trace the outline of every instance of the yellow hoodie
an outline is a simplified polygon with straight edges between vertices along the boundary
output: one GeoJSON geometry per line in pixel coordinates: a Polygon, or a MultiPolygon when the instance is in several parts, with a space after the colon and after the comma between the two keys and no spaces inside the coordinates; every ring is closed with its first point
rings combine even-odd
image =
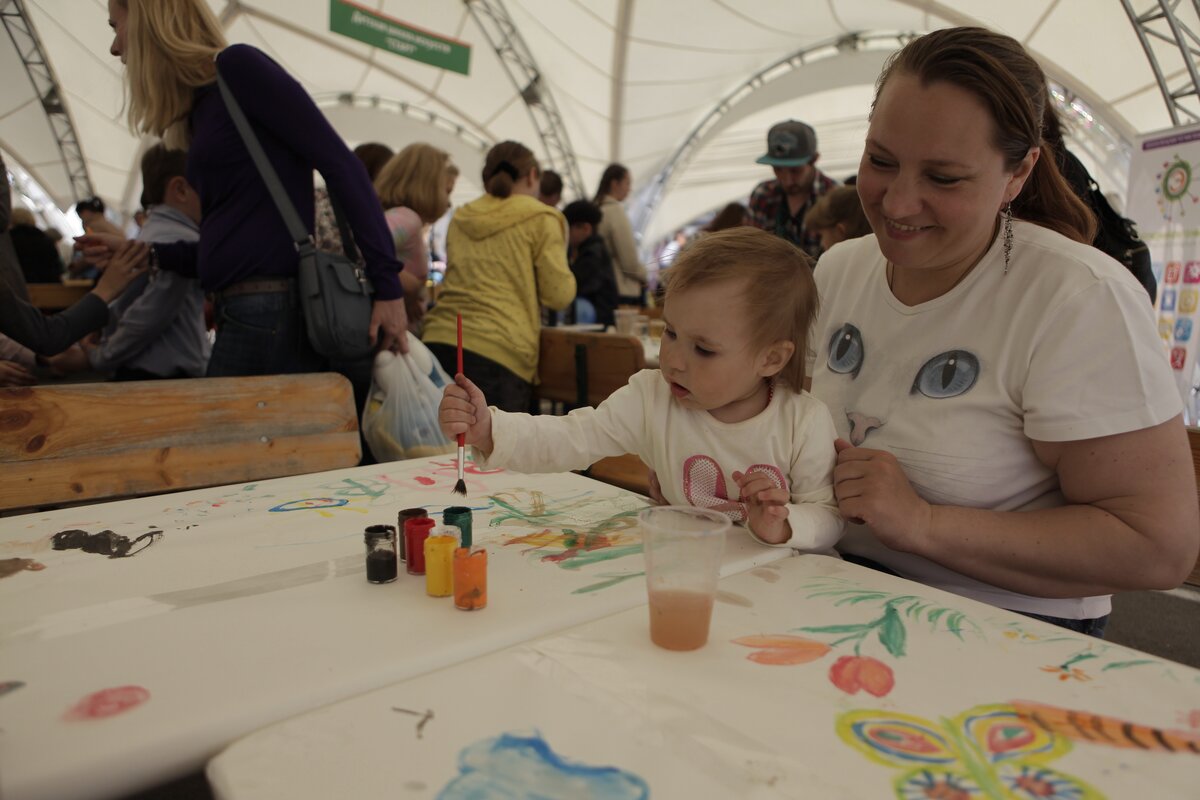
{"type": "Polygon", "coordinates": [[[487,194],[455,210],[447,234],[447,270],[440,298],[425,320],[424,342],[456,345],[456,314],[462,313],[464,349],[496,362],[527,381],[534,382],[538,362],[541,305],[557,310],[567,307],[574,298],[577,286],[568,266],[564,218],[558,210],[524,194],[502,199],[487,194]]]}

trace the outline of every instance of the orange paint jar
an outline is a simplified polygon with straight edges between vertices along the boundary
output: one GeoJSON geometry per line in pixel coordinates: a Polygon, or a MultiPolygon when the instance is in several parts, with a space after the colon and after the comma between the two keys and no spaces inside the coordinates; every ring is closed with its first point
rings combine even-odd
{"type": "Polygon", "coordinates": [[[455,550],[453,567],[454,579],[454,605],[461,610],[473,610],[485,608],[487,603],[487,551],[480,549],[472,552],[467,548],[461,547],[455,550]]]}

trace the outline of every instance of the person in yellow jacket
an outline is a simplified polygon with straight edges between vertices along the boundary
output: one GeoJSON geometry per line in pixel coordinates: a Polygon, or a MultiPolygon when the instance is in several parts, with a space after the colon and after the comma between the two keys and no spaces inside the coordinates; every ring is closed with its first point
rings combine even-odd
{"type": "Polygon", "coordinates": [[[537,200],[540,172],[532,151],[517,142],[507,141],[496,145],[488,152],[481,176],[487,193],[455,211],[447,233],[447,270],[440,298],[426,318],[424,341],[449,375],[457,373],[457,314],[462,315],[465,374],[484,391],[495,406],[506,411],[529,411],[538,359],[540,335],[540,305],[559,311],[570,305],[576,294],[576,283],[567,263],[566,226],[562,212],[537,200]]]}

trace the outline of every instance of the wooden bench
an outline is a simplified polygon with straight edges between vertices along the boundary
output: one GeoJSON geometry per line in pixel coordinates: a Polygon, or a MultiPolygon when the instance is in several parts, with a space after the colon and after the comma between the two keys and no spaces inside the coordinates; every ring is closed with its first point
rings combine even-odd
{"type": "Polygon", "coordinates": [[[58,385],[0,390],[0,511],[141,495],[322,471],[358,465],[362,453],[351,385],[341,374],[319,374],[58,385]]]}
{"type": "Polygon", "coordinates": [[[60,311],[73,305],[90,291],[93,285],[89,280],[70,284],[56,283],[31,283],[27,285],[31,304],[45,312],[53,312],[60,311]]]}
{"type": "MultiPolygon", "coordinates": [[[[541,336],[536,396],[540,399],[549,400],[568,409],[598,404],[629,381],[630,377],[645,367],[645,352],[639,338],[610,334],[568,331],[552,328],[543,328],[541,336]]],[[[584,473],[591,477],[638,493],[649,494],[647,467],[635,454],[601,459],[584,473]]]]}

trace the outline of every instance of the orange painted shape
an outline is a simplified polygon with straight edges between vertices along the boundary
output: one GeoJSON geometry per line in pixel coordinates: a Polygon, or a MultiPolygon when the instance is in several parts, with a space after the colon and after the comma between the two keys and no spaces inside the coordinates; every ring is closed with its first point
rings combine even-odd
{"type": "Polygon", "coordinates": [[[757,649],[757,651],[746,657],[753,662],[769,665],[793,665],[807,663],[817,660],[830,651],[830,647],[825,643],[797,636],[778,634],[774,635],[756,635],[741,637],[732,641],[736,644],[757,649]]]}

